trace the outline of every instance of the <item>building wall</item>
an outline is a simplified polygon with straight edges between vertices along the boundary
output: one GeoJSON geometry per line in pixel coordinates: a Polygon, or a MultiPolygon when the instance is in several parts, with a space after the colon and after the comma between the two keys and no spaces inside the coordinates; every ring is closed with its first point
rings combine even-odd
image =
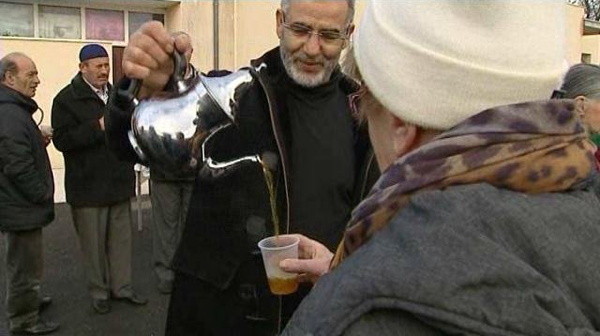
{"type": "Polygon", "coordinates": [[[589,63],[593,64],[600,64],[600,35],[587,35],[582,37],[582,53],[590,55],[589,63]]]}
{"type": "Polygon", "coordinates": [[[582,46],[583,40],[582,42],[583,28],[584,8],[581,6],[567,4],[566,9],[566,25],[567,51],[566,59],[570,65],[579,63],[581,62],[582,46]]]}
{"type": "Polygon", "coordinates": [[[167,29],[172,32],[183,31],[189,34],[192,38],[192,45],[194,49],[192,63],[201,70],[212,69],[214,48],[213,50],[213,20],[212,1],[196,0],[186,0],[177,5],[168,9],[166,15],[167,29]]]}

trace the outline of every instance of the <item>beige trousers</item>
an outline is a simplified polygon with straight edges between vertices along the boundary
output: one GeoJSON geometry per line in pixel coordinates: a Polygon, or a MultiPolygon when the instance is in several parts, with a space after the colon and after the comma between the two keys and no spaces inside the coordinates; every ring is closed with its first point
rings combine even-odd
{"type": "Polygon", "coordinates": [[[132,226],[130,201],[128,200],[111,206],[103,207],[92,207],[72,208],[73,219],[83,257],[84,268],[88,279],[88,289],[92,299],[107,299],[111,297],[126,297],[132,295],[131,282],[132,236],[132,226]]]}

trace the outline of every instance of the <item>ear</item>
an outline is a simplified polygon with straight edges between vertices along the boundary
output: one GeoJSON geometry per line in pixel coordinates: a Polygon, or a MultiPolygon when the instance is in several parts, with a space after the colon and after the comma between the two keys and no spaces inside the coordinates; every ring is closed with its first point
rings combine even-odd
{"type": "Polygon", "coordinates": [[[276,29],[277,35],[279,39],[282,39],[284,26],[283,28],[282,24],[284,19],[284,14],[282,10],[280,9],[279,8],[276,12],[276,29]]]}
{"type": "Polygon", "coordinates": [[[396,116],[390,113],[390,120],[392,133],[394,154],[399,157],[405,154],[411,150],[415,146],[417,138],[417,126],[407,123],[402,120],[396,116]]]}
{"type": "Polygon", "coordinates": [[[4,83],[8,86],[12,87],[14,84],[15,80],[15,76],[13,72],[9,71],[7,71],[3,80],[2,79],[2,83],[4,83]]]}
{"type": "Polygon", "coordinates": [[[83,71],[86,67],[85,66],[85,62],[80,62],[79,65],[79,69],[81,72],[85,72],[83,71]]]}
{"type": "Polygon", "coordinates": [[[586,105],[586,98],[583,96],[578,96],[574,98],[575,106],[575,110],[579,117],[581,118],[585,115],[586,105]]]}

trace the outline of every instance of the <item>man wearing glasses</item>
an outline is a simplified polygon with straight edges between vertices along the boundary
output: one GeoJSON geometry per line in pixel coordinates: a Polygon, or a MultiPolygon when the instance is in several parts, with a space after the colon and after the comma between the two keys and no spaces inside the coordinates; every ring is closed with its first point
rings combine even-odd
{"type": "MultiPolygon", "coordinates": [[[[348,95],[357,90],[357,84],[341,74],[338,64],[340,55],[353,31],[354,0],[324,1],[299,1],[283,0],[276,14],[279,46],[250,63],[255,67],[265,67],[257,77],[251,90],[241,99],[236,126],[228,128],[211,141],[211,150],[225,160],[253,153],[276,158],[270,164],[276,178],[275,185],[281,232],[300,233],[323,242],[331,249],[335,249],[344,229],[352,208],[370,188],[370,183],[378,173],[369,150],[368,138],[350,111],[348,95]]],[[[259,165],[245,165],[237,168],[224,176],[206,176],[201,173],[197,177],[181,242],[172,263],[175,275],[166,328],[166,335],[273,335],[288,319],[310,287],[304,285],[294,294],[278,298],[269,292],[261,257],[256,245],[260,239],[273,234],[269,199],[262,170],[259,165]]],[[[189,56],[191,52],[190,36],[184,35],[171,36],[158,22],[144,24],[131,38],[124,52],[123,69],[127,77],[142,79],[144,83],[137,98],[148,97],[162,90],[174,70],[170,55],[175,49],[189,56]]],[[[124,133],[118,131],[120,118],[126,125],[129,116],[119,97],[115,95],[109,104],[111,117],[107,124],[110,142],[123,144],[124,133]]],[[[114,145],[115,150],[124,152],[124,148],[114,145]]]]}

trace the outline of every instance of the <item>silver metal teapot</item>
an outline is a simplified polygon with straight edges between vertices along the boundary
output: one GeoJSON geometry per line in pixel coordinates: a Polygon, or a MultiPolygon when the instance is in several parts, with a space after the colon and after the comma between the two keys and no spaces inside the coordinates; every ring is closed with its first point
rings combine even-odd
{"type": "MultiPolygon", "coordinates": [[[[165,92],[157,96],[140,101],[134,100],[135,109],[131,121],[131,129],[128,134],[129,140],[136,153],[145,164],[156,167],[172,173],[185,173],[196,169],[201,163],[215,169],[224,169],[245,161],[259,162],[260,158],[256,156],[243,157],[227,162],[214,162],[205,151],[205,144],[216,132],[235,123],[239,99],[252,85],[254,78],[248,67],[223,77],[208,77],[200,74],[193,69],[190,77],[184,78],[187,63],[182,55],[174,53],[175,72],[171,80],[175,89],[171,92],[165,92]]],[[[140,81],[133,80],[128,91],[134,96],[140,86],[140,81]]]]}

